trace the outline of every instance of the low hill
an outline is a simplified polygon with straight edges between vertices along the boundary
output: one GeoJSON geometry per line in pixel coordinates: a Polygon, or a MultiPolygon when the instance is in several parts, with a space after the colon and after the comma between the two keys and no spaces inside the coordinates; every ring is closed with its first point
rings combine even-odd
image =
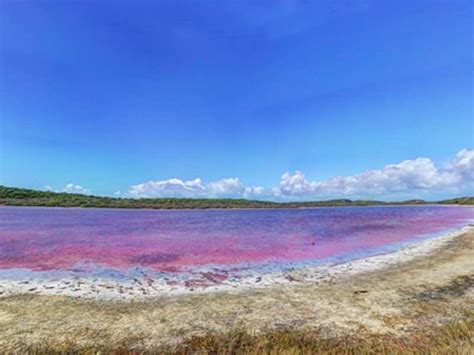
{"type": "Polygon", "coordinates": [[[66,193],[60,193],[19,188],[0,186],[0,205],[25,206],[75,207],[120,208],[178,209],[241,208],[295,208],[312,207],[335,206],[359,206],[382,205],[395,205],[408,204],[413,205],[438,203],[439,204],[451,204],[474,205],[474,197],[464,197],[447,200],[430,202],[422,200],[414,200],[395,202],[387,202],[371,200],[357,200],[341,199],[321,201],[297,202],[276,202],[241,199],[203,199],[181,198],[142,198],[138,199],[128,198],[118,198],[66,193]]]}

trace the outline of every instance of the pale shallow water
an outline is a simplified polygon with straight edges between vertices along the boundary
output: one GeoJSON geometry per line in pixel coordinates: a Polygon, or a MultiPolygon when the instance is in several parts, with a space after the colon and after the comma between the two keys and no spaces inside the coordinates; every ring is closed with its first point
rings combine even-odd
{"type": "Polygon", "coordinates": [[[131,277],[144,272],[153,277],[163,277],[173,283],[173,274],[177,281],[182,275],[199,274],[214,283],[222,282],[238,271],[268,272],[312,264],[351,260],[396,250],[405,244],[433,237],[461,228],[474,219],[474,209],[466,207],[442,206],[385,206],[381,207],[356,207],[272,210],[140,210],[14,207],[0,207],[0,278],[13,278],[27,274],[39,277],[69,275],[101,277],[105,276],[115,279],[131,277]],[[217,272],[207,275],[208,270],[217,272]]]}

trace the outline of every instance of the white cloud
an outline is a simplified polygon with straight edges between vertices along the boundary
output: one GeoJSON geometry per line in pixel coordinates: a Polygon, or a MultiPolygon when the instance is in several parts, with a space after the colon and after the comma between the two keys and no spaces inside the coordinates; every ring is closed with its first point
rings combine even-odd
{"type": "Polygon", "coordinates": [[[472,182],[474,179],[474,149],[468,150],[470,149],[463,149],[456,154],[456,157],[451,164],[453,170],[455,171],[464,179],[472,182]]]}
{"type": "Polygon", "coordinates": [[[222,198],[226,197],[231,198],[255,198],[260,197],[265,194],[269,194],[263,187],[255,186],[245,187],[238,178],[226,178],[203,184],[201,179],[197,178],[193,180],[183,180],[176,178],[166,180],[150,181],[145,183],[133,185],[130,187],[127,195],[133,197],[178,197],[201,198],[222,198]]]}
{"type": "Polygon", "coordinates": [[[242,197],[250,199],[266,197],[268,197],[272,195],[272,191],[267,191],[264,187],[258,186],[252,186],[248,187],[245,187],[244,192],[242,197]]]}
{"type": "Polygon", "coordinates": [[[277,193],[284,196],[303,196],[307,197],[318,196],[367,195],[380,195],[402,192],[439,190],[449,188],[459,188],[470,183],[474,180],[474,150],[463,149],[457,154],[455,159],[444,169],[438,168],[430,158],[420,158],[403,161],[397,164],[390,164],[380,169],[372,170],[350,176],[339,176],[321,182],[313,181],[308,181],[302,173],[298,171],[293,174],[285,173],[281,178],[277,193]]]}
{"type": "Polygon", "coordinates": [[[454,193],[474,184],[474,150],[463,149],[443,168],[437,166],[431,159],[423,157],[410,160],[406,160],[396,164],[389,164],[379,169],[370,170],[350,176],[338,176],[322,181],[311,181],[300,171],[284,173],[281,177],[279,185],[271,188],[266,188],[259,186],[245,186],[237,177],[221,179],[204,184],[200,178],[192,180],[183,180],[176,178],[158,181],[152,181],[131,186],[128,192],[129,197],[222,197],[269,199],[302,199],[335,198],[344,196],[371,197],[397,196],[405,193],[410,194],[448,191],[454,193]]]}
{"type": "Polygon", "coordinates": [[[275,190],[274,189],[274,193],[281,195],[301,196],[308,195],[312,195],[316,193],[318,184],[316,182],[312,182],[308,181],[303,173],[297,170],[293,175],[288,172],[284,173],[281,178],[279,189],[275,190]]]}
{"type": "Polygon", "coordinates": [[[91,192],[89,189],[85,188],[80,185],[69,183],[63,188],[55,191],[58,192],[74,193],[83,194],[90,194],[91,192]]]}
{"type": "Polygon", "coordinates": [[[197,178],[193,180],[186,181],[176,178],[159,181],[151,181],[140,184],[132,185],[129,190],[129,194],[133,197],[197,197],[203,193],[205,189],[202,183],[201,179],[197,178]]]}
{"type": "Polygon", "coordinates": [[[244,187],[238,178],[227,178],[223,179],[217,181],[211,182],[206,186],[205,190],[208,195],[213,196],[229,196],[229,197],[242,195],[246,189],[244,187]]]}
{"type": "Polygon", "coordinates": [[[459,177],[455,172],[439,170],[429,158],[418,158],[413,160],[406,160],[398,164],[393,164],[387,165],[381,169],[367,171],[363,173],[345,177],[338,177],[327,180],[318,184],[320,189],[327,192],[338,192],[344,194],[377,194],[379,195],[390,192],[407,191],[438,188],[456,185],[459,181],[459,177]]]}

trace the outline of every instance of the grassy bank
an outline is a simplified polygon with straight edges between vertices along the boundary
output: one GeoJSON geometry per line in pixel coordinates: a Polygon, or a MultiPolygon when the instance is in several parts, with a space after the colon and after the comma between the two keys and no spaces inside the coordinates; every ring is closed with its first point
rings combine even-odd
{"type": "Polygon", "coordinates": [[[358,335],[330,338],[326,337],[318,332],[298,330],[283,330],[261,335],[251,335],[245,332],[237,331],[223,335],[210,335],[192,338],[175,347],[167,348],[164,352],[184,354],[198,353],[215,354],[260,354],[264,353],[271,354],[390,354],[394,353],[411,354],[429,353],[434,354],[472,354],[474,350],[474,314],[463,320],[459,320],[438,328],[426,329],[422,332],[403,337],[398,337],[387,335],[380,335],[366,334],[362,331],[358,335]]]}
{"type": "Polygon", "coordinates": [[[390,202],[371,200],[356,200],[342,199],[322,201],[294,202],[277,203],[277,202],[240,199],[202,199],[180,198],[142,198],[138,199],[126,198],[116,198],[78,194],[60,193],[45,191],[41,191],[0,186],[0,205],[25,206],[73,207],[119,208],[177,209],[243,208],[293,208],[312,207],[335,206],[360,206],[383,205],[394,205],[407,204],[412,205],[431,204],[435,203],[440,204],[451,204],[474,205],[474,197],[465,197],[439,201],[410,200],[406,201],[390,202]]]}
{"type": "Polygon", "coordinates": [[[114,348],[105,346],[81,348],[67,342],[53,346],[46,345],[38,347],[23,349],[29,354],[93,354],[102,353],[125,354],[153,353],[168,354],[283,354],[472,354],[474,350],[474,313],[467,313],[465,319],[457,320],[440,327],[434,327],[402,337],[390,335],[378,335],[366,333],[362,330],[357,334],[349,336],[327,337],[324,332],[318,331],[285,329],[257,335],[240,330],[235,330],[225,334],[208,334],[187,339],[177,345],[144,350],[138,348],[130,348],[125,340],[123,344],[114,348]]]}

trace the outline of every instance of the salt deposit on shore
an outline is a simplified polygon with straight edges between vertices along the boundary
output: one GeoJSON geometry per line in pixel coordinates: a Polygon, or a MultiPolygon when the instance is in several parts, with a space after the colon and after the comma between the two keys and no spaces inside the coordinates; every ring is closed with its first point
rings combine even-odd
{"type": "Polygon", "coordinates": [[[0,270],[0,297],[23,294],[50,295],[58,295],[82,298],[126,300],[159,297],[174,296],[195,293],[228,292],[235,293],[248,289],[269,287],[279,285],[288,285],[306,283],[330,283],[336,279],[347,277],[355,274],[377,270],[405,262],[424,255],[444,246],[456,237],[474,229],[471,224],[457,231],[438,237],[426,239],[403,246],[396,251],[341,263],[334,262],[321,265],[300,264],[284,270],[279,270],[268,267],[260,270],[250,268],[246,268],[234,273],[213,268],[202,268],[199,272],[187,273],[181,273],[179,281],[169,278],[165,272],[151,275],[140,269],[132,270],[124,276],[116,277],[112,274],[101,275],[83,276],[59,272],[55,273],[17,269],[0,270]]]}

